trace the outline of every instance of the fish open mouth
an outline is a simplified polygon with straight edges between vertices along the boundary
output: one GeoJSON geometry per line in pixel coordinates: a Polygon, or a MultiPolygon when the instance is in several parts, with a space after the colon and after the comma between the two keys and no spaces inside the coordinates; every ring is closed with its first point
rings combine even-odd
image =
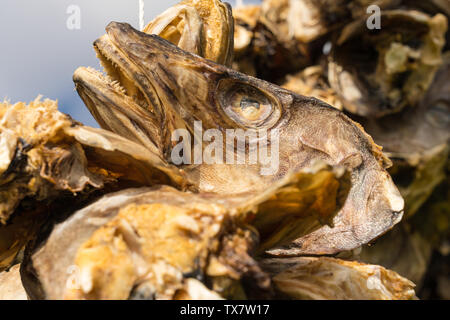
{"type": "Polygon", "coordinates": [[[77,91],[87,106],[93,116],[102,128],[116,132],[123,136],[147,146],[152,149],[161,151],[162,145],[161,138],[162,134],[163,112],[157,92],[151,81],[146,77],[139,66],[134,63],[114,44],[114,40],[106,33],[94,42],[94,48],[104,72],[88,67],[81,67],[76,70],[73,77],[77,91]]]}
{"type": "Polygon", "coordinates": [[[94,43],[94,48],[101,65],[103,66],[104,71],[103,78],[118,92],[130,98],[138,105],[145,110],[152,109],[151,104],[147,99],[142,89],[134,80],[132,75],[128,71],[139,67],[133,64],[127,59],[120,55],[120,49],[116,48],[109,39],[108,35],[105,35],[94,43]],[[116,54],[109,54],[111,53],[118,53],[116,54]],[[110,50],[106,50],[107,47],[110,50]]]}
{"type": "Polygon", "coordinates": [[[178,128],[191,130],[196,119],[202,120],[204,124],[209,123],[209,127],[216,127],[223,119],[216,111],[217,106],[212,99],[218,79],[226,68],[183,51],[169,42],[154,35],[150,35],[137,31],[127,24],[111,22],[106,29],[107,33],[94,42],[94,48],[104,72],[82,67],[76,70],[73,78],[77,91],[100,126],[144,145],[148,143],[155,145],[162,155],[171,151],[171,133],[178,128]]]}
{"type": "Polygon", "coordinates": [[[155,105],[160,105],[155,90],[151,85],[150,81],[147,82],[146,89],[150,88],[153,94],[152,99],[149,99],[144,92],[144,90],[132,74],[139,70],[139,67],[126,58],[114,44],[107,34],[94,42],[94,48],[104,72],[101,72],[92,68],[82,68],[77,69],[74,75],[74,81],[78,86],[82,81],[85,86],[92,76],[103,82],[107,89],[112,90],[119,96],[123,96],[124,99],[130,100],[143,109],[154,113],[155,105]],[[91,73],[91,77],[86,77],[86,71],[91,73]]]}

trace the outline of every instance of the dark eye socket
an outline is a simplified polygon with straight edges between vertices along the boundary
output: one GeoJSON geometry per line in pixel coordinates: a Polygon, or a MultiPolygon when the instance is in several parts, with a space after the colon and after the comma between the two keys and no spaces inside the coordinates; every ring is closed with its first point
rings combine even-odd
{"type": "Polygon", "coordinates": [[[218,93],[219,102],[226,115],[234,121],[243,126],[251,128],[260,128],[274,123],[274,121],[278,120],[280,111],[278,104],[275,100],[264,93],[260,90],[252,86],[243,83],[237,82],[224,81],[223,83],[219,84],[218,93]]]}

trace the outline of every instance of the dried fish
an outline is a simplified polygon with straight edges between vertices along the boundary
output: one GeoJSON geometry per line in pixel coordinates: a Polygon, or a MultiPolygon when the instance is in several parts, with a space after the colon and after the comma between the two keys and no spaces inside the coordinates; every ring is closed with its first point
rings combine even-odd
{"type": "MultiPolygon", "coordinates": [[[[135,30],[127,24],[111,23],[107,28],[107,34],[96,41],[95,46],[103,62],[110,61],[105,69],[111,78],[122,73],[133,74],[134,84],[149,101],[155,101],[150,111],[131,97],[116,89],[98,72],[82,68],[75,72],[74,79],[79,93],[93,114],[102,115],[100,123],[118,132],[125,127],[130,127],[128,119],[132,118],[137,120],[153,118],[158,127],[150,131],[162,134],[149,136],[144,132],[142,141],[157,140],[153,145],[161,146],[160,155],[170,162],[174,144],[171,140],[172,133],[180,128],[195,133],[194,122],[201,121],[204,129],[217,129],[223,136],[227,135],[225,128],[255,130],[267,130],[267,137],[275,132],[279,138],[280,149],[278,167],[270,175],[262,175],[264,163],[251,164],[246,156],[245,165],[226,164],[225,157],[218,162],[190,165],[185,163],[181,165],[191,184],[197,187],[199,192],[213,192],[226,195],[264,190],[290,172],[296,172],[311,165],[313,160],[324,160],[333,165],[341,165],[353,172],[349,200],[333,221],[334,227],[324,227],[299,239],[291,247],[278,250],[276,254],[332,253],[357,247],[388,230],[402,218],[403,200],[384,168],[390,163],[383,155],[380,149],[360,127],[341,113],[316,99],[303,97],[263,81],[239,73],[200,57],[188,53],[153,35],[146,35],[135,30]],[[251,118],[239,111],[239,105],[245,99],[252,99],[261,106],[251,118]],[[112,117],[125,120],[122,126],[114,124],[112,117]],[[127,45],[131,40],[135,43],[132,47],[127,45]],[[367,224],[372,230],[368,233],[367,224]],[[239,178],[246,175],[245,180],[239,178]]],[[[223,140],[223,149],[237,157],[238,149],[235,144],[231,151],[223,140]]],[[[258,138],[250,137],[249,143],[256,143],[258,138]]],[[[143,123],[141,127],[148,128],[151,123],[143,123]]],[[[190,145],[188,153],[193,155],[194,151],[190,145]]]]}
{"type": "Polygon", "coordinates": [[[265,11],[263,6],[244,6],[233,9],[233,14],[235,21],[235,60],[233,66],[234,69],[249,75],[274,82],[285,75],[286,73],[301,69],[309,64],[314,53],[320,46],[301,43],[287,36],[287,32],[279,25],[272,22],[266,16],[270,11],[265,11]]]}
{"type": "Polygon", "coordinates": [[[233,32],[234,24],[230,5],[219,0],[184,0],[164,12],[146,26],[143,31],[149,34],[155,34],[173,43],[179,47],[189,52],[194,53],[223,65],[231,66],[233,55],[233,32]]]}
{"type": "Polygon", "coordinates": [[[445,43],[445,34],[447,30],[447,18],[441,13],[431,17],[421,12],[410,10],[382,11],[381,16],[383,27],[379,30],[367,30],[366,19],[362,18],[351,23],[342,30],[339,37],[333,47],[328,64],[328,77],[332,88],[336,90],[342,100],[346,110],[357,115],[370,118],[377,117],[397,112],[408,106],[415,106],[423,97],[430,85],[435,74],[442,62],[441,51],[445,43]]]}
{"type": "MultiPolygon", "coordinates": [[[[448,238],[448,178],[449,135],[448,126],[448,54],[442,55],[447,25],[440,0],[432,0],[423,5],[413,0],[348,1],[264,0],[261,6],[240,6],[232,15],[230,6],[218,0],[184,0],[155,18],[141,33],[125,23],[111,23],[94,45],[105,75],[91,68],[79,68],[74,75],[76,89],[102,129],[89,128],[58,112],[52,101],[0,105],[0,221],[0,296],[41,299],[416,299],[413,283],[395,272],[405,275],[421,285],[433,251],[448,238]],[[364,28],[369,3],[391,11],[382,10],[383,30],[368,31],[364,28]],[[409,220],[368,248],[364,247],[399,223],[405,209],[409,220]],[[326,41],[333,44],[327,62],[320,53],[326,41]],[[263,144],[268,153],[252,160],[251,154],[263,144]],[[383,253],[387,245],[398,253],[392,260],[383,253]],[[392,164],[387,155],[395,161],[390,170],[400,188],[400,193],[386,170],[392,164]],[[339,110],[344,109],[374,137],[374,141],[360,126],[339,110]],[[343,260],[358,257],[362,245],[361,260],[383,266],[343,260]],[[333,257],[302,257],[298,255],[337,255],[333,257]],[[283,88],[251,76],[282,84],[283,88]],[[182,131],[182,141],[173,138],[182,131]],[[13,265],[12,273],[1,272],[13,265]]],[[[438,288],[445,296],[445,285],[438,288]]]]}
{"type": "MultiPolygon", "coordinates": [[[[106,299],[149,298],[166,299],[205,294],[205,288],[194,282],[193,278],[209,280],[216,293],[210,292],[210,296],[233,298],[243,290],[239,280],[251,278],[257,292],[270,292],[270,280],[260,269],[257,263],[252,257],[259,240],[259,232],[249,225],[256,217],[270,215],[272,220],[276,219],[268,208],[285,197],[292,199],[290,210],[282,209],[277,219],[281,225],[296,223],[299,227],[302,220],[305,228],[318,227],[322,219],[330,219],[344,202],[319,184],[325,184],[332,179],[338,186],[341,182],[340,193],[345,193],[346,176],[339,176],[322,164],[305,172],[294,175],[282,183],[263,193],[231,196],[186,193],[164,185],[151,188],[129,189],[108,195],[89,206],[76,212],[67,219],[54,227],[48,238],[33,245],[24,260],[24,285],[30,297],[42,299],[106,299]],[[336,205],[327,207],[316,204],[323,199],[336,205]],[[286,214],[297,215],[296,222],[286,218],[286,214]],[[64,257],[53,263],[49,263],[55,256],[64,257]],[[292,198],[304,193],[304,197],[292,198]],[[310,210],[319,210],[315,214],[310,210]]],[[[247,294],[255,294],[250,290],[247,294]]]]}
{"type": "Polygon", "coordinates": [[[230,217],[222,206],[213,204],[193,195],[176,191],[167,187],[161,187],[153,190],[145,189],[126,190],[116,194],[109,195],[90,206],[76,213],[56,228],[43,248],[37,252],[33,258],[33,266],[42,282],[45,298],[52,299],[69,298],[126,299],[131,295],[133,288],[137,285],[135,295],[143,295],[145,290],[149,292],[148,299],[153,296],[158,299],[172,298],[178,290],[183,289],[183,274],[194,274],[205,269],[209,254],[218,250],[220,236],[230,217]],[[66,252],[65,258],[51,265],[47,262],[59,252],[66,252]],[[68,271],[74,268],[74,280],[68,271]],[[74,233],[74,228],[80,232],[74,233]]]}
{"type": "Polygon", "coordinates": [[[35,235],[53,202],[63,197],[72,203],[77,194],[83,197],[108,186],[107,190],[134,185],[148,185],[159,182],[183,187],[185,179],[179,169],[169,165],[146,148],[105,130],[89,128],[77,123],[58,111],[56,102],[48,100],[42,101],[37,99],[28,105],[21,103],[13,105],[6,103],[0,104],[0,152],[2,159],[0,182],[0,224],[5,225],[0,227],[0,269],[7,267],[26,243],[35,235]]]}
{"type": "Polygon", "coordinates": [[[310,257],[302,257],[286,259],[270,259],[263,262],[265,269],[274,274],[273,280],[278,290],[292,299],[333,300],[339,299],[356,300],[406,300],[417,299],[414,290],[415,285],[410,281],[391,271],[379,266],[325,257],[314,258],[310,257]]]}
{"type": "Polygon", "coordinates": [[[282,85],[282,87],[299,94],[317,98],[327,103],[338,110],[343,110],[343,106],[336,92],[329,86],[324,69],[319,65],[308,67],[296,74],[286,76],[286,81],[282,85]]]}
{"type": "Polygon", "coordinates": [[[104,184],[120,178],[142,184],[148,184],[159,181],[171,184],[171,180],[181,183],[183,178],[178,169],[167,164],[147,149],[110,132],[83,126],[58,111],[56,102],[48,100],[42,102],[38,99],[29,104],[19,103],[12,105],[5,103],[0,105],[1,126],[2,170],[0,195],[1,199],[0,216],[1,222],[5,223],[21,200],[29,195],[39,200],[47,199],[56,191],[81,192],[89,187],[102,188],[104,184]]]}
{"type": "Polygon", "coordinates": [[[367,15],[367,8],[371,5],[375,5],[384,10],[398,6],[402,0],[380,0],[376,1],[370,0],[358,0],[354,1],[348,0],[263,0],[261,7],[265,18],[279,30],[280,36],[284,37],[284,41],[288,41],[289,38],[305,43],[311,42],[353,20],[354,19],[367,15]]]}

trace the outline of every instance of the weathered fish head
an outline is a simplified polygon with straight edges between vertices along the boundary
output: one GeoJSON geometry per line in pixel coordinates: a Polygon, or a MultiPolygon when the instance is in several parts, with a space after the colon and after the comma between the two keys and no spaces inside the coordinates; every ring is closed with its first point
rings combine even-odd
{"type": "Polygon", "coordinates": [[[360,127],[339,111],[316,99],[301,96],[264,81],[251,77],[182,50],[159,36],[142,33],[123,23],[111,23],[107,28],[107,34],[94,43],[108,76],[93,70],[81,68],[76,71],[74,78],[78,92],[101,125],[158,149],[168,162],[176,163],[185,170],[189,178],[199,191],[232,194],[263,190],[292,171],[298,171],[311,165],[319,159],[334,165],[341,165],[352,172],[352,187],[345,206],[333,221],[334,228],[324,227],[297,242],[296,247],[302,252],[332,252],[351,248],[362,241],[367,241],[384,232],[400,220],[403,208],[403,201],[390,177],[384,169],[388,161],[371,139],[360,127]],[[237,135],[238,129],[245,133],[244,148],[239,149],[236,136],[228,139],[230,134],[237,135]],[[197,127],[201,121],[203,139],[184,147],[200,133],[197,127]],[[173,134],[187,137],[181,146],[172,140],[173,134]],[[259,153],[255,163],[251,162],[252,151],[265,149],[266,155],[259,153]],[[199,159],[196,149],[201,140],[211,142],[204,146],[199,159]],[[173,156],[175,152],[186,160],[186,155],[191,154],[187,162],[177,163],[173,156]],[[239,165],[237,161],[243,151],[245,162],[239,165]],[[340,239],[330,242],[329,235],[340,239]],[[229,156],[235,160],[230,165],[229,156]],[[368,224],[372,232],[366,232],[368,224]]]}

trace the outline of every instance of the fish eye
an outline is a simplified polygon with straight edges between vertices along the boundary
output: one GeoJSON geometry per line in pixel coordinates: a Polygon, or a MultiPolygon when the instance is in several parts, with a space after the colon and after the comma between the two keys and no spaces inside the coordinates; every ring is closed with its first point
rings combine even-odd
{"type": "Polygon", "coordinates": [[[279,106],[275,99],[257,88],[244,83],[238,82],[231,83],[229,80],[223,80],[223,83],[219,84],[218,93],[218,99],[224,113],[235,122],[242,126],[255,129],[269,126],[274,124],[279,118],[280,111],[279,106]]]}

